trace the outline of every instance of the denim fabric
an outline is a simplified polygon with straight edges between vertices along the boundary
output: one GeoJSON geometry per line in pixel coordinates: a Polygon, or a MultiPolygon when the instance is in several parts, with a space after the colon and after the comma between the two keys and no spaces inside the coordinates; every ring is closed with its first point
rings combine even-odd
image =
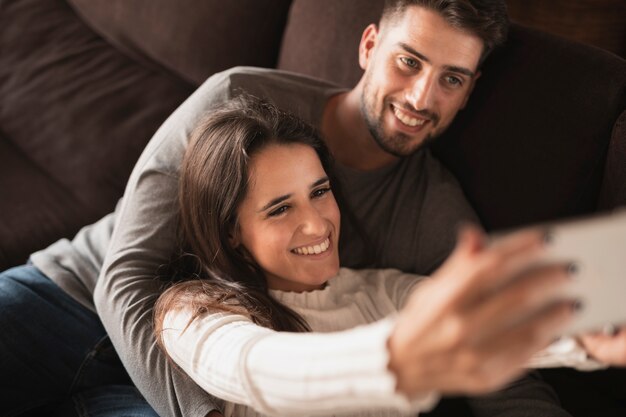
{"type": "Polygon", "coordinates": [[[0,274],[0,416],[5,417],[24,415],[45,409],[47,415],[53,415],[55,410],[65,416],[120,417],[157,417],[155,413],[132,385],[97,315],[80,304],[69,296],[35,267],[28,265],[8,270],[0,274]]]}

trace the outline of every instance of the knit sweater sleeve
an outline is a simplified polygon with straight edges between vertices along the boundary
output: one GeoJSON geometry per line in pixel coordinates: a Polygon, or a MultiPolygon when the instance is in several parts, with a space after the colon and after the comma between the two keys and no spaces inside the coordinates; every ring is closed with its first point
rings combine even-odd
{"type": "Polygon", "coordinates": [[[583,346],[573,337],[562,337],[532,357],[527,365],[530,368],[545,368],[568,367],[576,369],[580,371],[593,371],[607,368],[608,366],[596,360],[589,356],[583,346]]]}
{"type": "MultiPolygon", "coordinates": [[[[585,350],[575,338],[571,337],[562,337],[544,349],[538,352],[531,358],[527,364],[527,368],[545,368],[568,367],[576,369],[580,371],[593,371],[607,368],[608,366],[590,357],[585,350]]],[[[429,279],[429,277],[406,273],[393,269],[387,269],[385,270],[373,270],[365,271],[365,273],[370,275],[383,285],[388,296],[398,310],[402,309],[413,290],[423,281],[429,279]],[[377,274],[374,278],[373,274],[377,274]]]]}
{"type": "Polygon", "coordinates": [[[388,357],[386,343],[395,321],[391,318],[345,331],[330,333],[296,333],[278,332],[255,325],[245,317],[221,313],[208,314],[189,323],[189,313],[183,312],[169,312],[165,317],[162,338],[167,353],[195,382],[208,392],[227,401],[245,405],[265,414],[294,416],[334,414],[339,412],[391,408],[414,415],[418,411],[431,408],[438,399],[429,395],[410,400],[395,391],[395,376],[387,369],[388,357]]]}

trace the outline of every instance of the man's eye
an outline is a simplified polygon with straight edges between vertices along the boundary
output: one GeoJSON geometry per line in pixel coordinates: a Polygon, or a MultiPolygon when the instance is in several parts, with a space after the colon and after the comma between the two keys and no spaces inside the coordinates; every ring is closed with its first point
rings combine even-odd
{"type": "Polygon", "coordinates": [[[314,191],[313,190],[312,197],[317,198],[315,197],[320,197],[324,195],[328,192],[332,190],[331,189],[330,187],[328,187],[324,188],[318,189],[314,191]]]}
{"type": "Polygon", "coordinates": [[[278,216],[284,213],[288,210],[288,206],[281,206],[277,208],[268,213],[269,218],[270,217],[273,217],[278,216]]]}
{"type": "Polygon", "coordinates": [[[400,60],[403,64],[411,68],[415,68],[418,67],[419,64],[417,60],[409,57],[401,57],[400,60]]]}
{"type": "Polygon", "coordinates": [[[453,76],[447,76],[446,75],[445,80],[450,86],[457,87],[462,85],[464,83],[463,82],[460,78],[453,76]]]}

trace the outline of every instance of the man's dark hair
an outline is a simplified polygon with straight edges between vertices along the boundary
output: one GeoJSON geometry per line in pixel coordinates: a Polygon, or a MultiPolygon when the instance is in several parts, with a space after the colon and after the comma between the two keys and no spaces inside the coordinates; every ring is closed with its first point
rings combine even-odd
{"type": "Polygon", "coordinates": [[[398,17],[410,6],[416,6],[426,8],[436,12],[445,19],[445,21],[453,27],[477,36],[483,41],[484,45],[481,61],[496,47],[504,43],[508,34],[509,20],[505,0],[386,0],[381,18],[381,26],[398,17]]]}

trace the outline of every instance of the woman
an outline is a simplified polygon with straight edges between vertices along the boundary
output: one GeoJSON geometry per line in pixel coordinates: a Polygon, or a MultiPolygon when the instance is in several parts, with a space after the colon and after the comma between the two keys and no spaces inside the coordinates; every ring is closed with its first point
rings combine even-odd
{"type": "MultiPolygon", "coordinates": [[[[184,281],[167,290],[159,299],[155,311],[155,328],[163,348],[177,364],[208,392],[224,400],[224,415],[286,415],[350,413],[354,415],[408,415],[433,406],[440,392],[486,392],[520,374],[519,365],[537,348],[514,340],[506,340],[513,346],[494,363],[484,363],[478,355],[467,364],[474,379],[429,373],[426,358],[437,360],[448,356],[437,354],[447,349],[433,342],[451,327],[434,319],[432,327],[417,329],[414,318],[417,313],[435,315],[442,311],[439,300],[458,297],[482,299],[482,295],[461,285],[448,286],[465,258],[479,252],[479,235],[470,229],[462,235],[456,252],[438,273],[439,278],[422,283],[420,292],[410,291],[421,278],[393,270],[352,270],[339,268],[340,214],[334,195],[329,155],[317,132],[300,120],[255,99],[243,97],[212,113],[193,135],[181,169],[179,203],[183,241],[194,266],[186,274],[200,278],[184,281]],[[495,379],[480,379],[480,368],[499,365],[495,379]],[[401,329],[413,328],[418,344],[401,329]]],[[[503,243],[508,258],[518,259],[505,265],[509,276],[522,271],[521,261],[533,256],[538,239],[531,231],[503,243]]],[[[569,309],[562,305],[555,307],[551,319],[562,324],[569,316],[569,309]]],[[[489,330],[477,329],[471,335],[477,346],[489,340],[489,330]]],[[[501,307],[504,316],[509,315],[504,297],[501,307]]],[[[543,335],[539,343],[546,343],[552,335],[543,335]]]]}

